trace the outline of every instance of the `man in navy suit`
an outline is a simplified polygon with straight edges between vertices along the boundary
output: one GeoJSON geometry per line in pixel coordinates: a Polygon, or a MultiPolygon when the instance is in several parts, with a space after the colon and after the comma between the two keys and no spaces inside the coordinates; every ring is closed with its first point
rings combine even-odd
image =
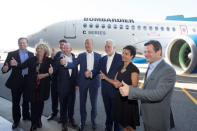
{"type": "Polygon", "coordinates": [[[28,45],[28,39],[23,37],[22,37],[18,39],[18,43],[19,49],[15,51],[9,52],[4,64],[4,65],[2,68],[2,72],[5,73],[9,72],[10,69],[12,69],[11,75],[9,77],[6,83],[6,86],[11,89],[12,99],[12,114],[14,122],[12,126],[12,130],[13,129],[17,128],[20,121],[21,114],[20,107],[20,100],[23,93],[23,99],[22,110],[23,120],[30,120],[29,103],[27,100],[27,82],[26,84],[28,72],[28,68],[22,69],[17,68],[10,65],[10,61],[13,59],[17,60],[20,64],[22,63],[29,58],[34,56],[32,52],[30,52],[26,49],[28,45]]]}
{"type": "Polygon", "coordinates": [[[79,130],[82,131],[83,131],[87,117],[86,106],[87,95],[88,91],[89,91],[91,106],[92,106],[91,115],[92,128],[95,129],[96,129],[96,125],[95,121],[97,113],[97,105],[98,89],[100,85],[99,70],[99,63],[101,56],[101,55],[95,52],[93,52],[93,42],[91,39],[87,39],[86,38],[85,43],[86,52],[81,53],[76,60],[74,65],[80,65],[80,71],[79,71],[77,79],[77,83],[79,87],[80,99],[80,106],[81,124],[79,130]]]}
{"type": "MultiPolygon", "coordinates": [[[[55,71],[52,76],[51,87],[51,93],[52,109],[52,114],[46,119],[48,120],[52,120],[57,116],[58,110],[58,98],[57,83],[57,75],[55,71]]],[[[53,68],[56,68],[56,63],[59,63],[60,56],[63,52],[64,46],[65,43],[66,45],[67,41],[63,39],[59,41],[59,45],[60,51],[55,54],[53,50],[53,52],[51,56],[52,57],[53,65],[52,64],[53,68]]]]}
{"type": "Polygon", "coordinates": [[[60,120],[62,124],[62,131],[66,131],[68,130],[67,125],[68,121],[71,122],[72,126],[74,127],[78,126],[75,124],[74,117],[73,119],[74,112],[75,94],[76,79],[78,72],[78,71],[77,67],[71,69],[67,68],[67,62],[73,62],[75,58],[75,55],[71,53],[71,51],[72,49],[70,44],[65,42],[63,51],[61,55],[61,59],[58,60],[58,62],[56,66],[57,78],[57,87],[60,104],[60,120]]]}
{"type": "Polygon", "coordinates": [[[114,96],[115,88],[113,85],[106,81],[107,80],[102,79],[102,75],[104,75],[111,79],[114,79],[116,74],[119,67],[122,63],[122,59],[121,55],[115,52],[115,48],[113,40],[107,40],[105,44],[105,50],[107,54],[108,55],[103,56],[100,62],[100,66],[101,74],[100,76],[102,80],[101,81],[101,85],[102,89],[101,89],[104,105],[106,114],[105,131],[112,131],[113,124],[114,126],[114,131],[119,131],[121,130],[118,124],[119,123],[114,123],[112,119],[112,109],[114,96]]]}

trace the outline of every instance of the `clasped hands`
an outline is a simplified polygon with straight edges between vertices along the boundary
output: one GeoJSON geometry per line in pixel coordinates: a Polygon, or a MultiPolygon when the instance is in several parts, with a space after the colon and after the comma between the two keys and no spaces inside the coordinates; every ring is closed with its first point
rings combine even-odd
{"type": "Polygon", "coordinates": [[[87,78],[91,78],[91,72],[88,68],[85,73],[85,77],[87,78]]]}

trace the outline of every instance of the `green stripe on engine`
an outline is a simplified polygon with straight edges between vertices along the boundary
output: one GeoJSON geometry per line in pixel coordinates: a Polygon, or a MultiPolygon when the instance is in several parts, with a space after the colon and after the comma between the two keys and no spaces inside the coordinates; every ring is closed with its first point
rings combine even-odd
{"type": "Polygon", "coordinates": [[[184,61],[184,54],[186,47],[187,49],[188,44],[186,43],[184,43],[180,49],[179,54],[179,61],[181,68],[187,68],[184,61]]]}

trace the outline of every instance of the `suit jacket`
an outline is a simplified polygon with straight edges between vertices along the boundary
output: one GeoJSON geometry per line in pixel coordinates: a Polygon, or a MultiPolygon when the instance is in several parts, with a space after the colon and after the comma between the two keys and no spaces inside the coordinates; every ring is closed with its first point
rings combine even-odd
{"type": "MultiPolygon", "coordinates": [[[[57,62],[56,67],[57,65],[57,71],[56,69],[57,75],[57,81],[58,93],[60,97],[60,98],[69,94],[69,93],[73,93],[75,92],[76,80],[78,72],[78,68],[76,67],[72,69],[71,77],[69,73],[69,68],[65,67],[61,65],[60,64],[60,58],[57,62]]],[[[73,53],[72,55],[72,59],[74,62],[75,58],[75,56],[73,53]]]]}
{"type": "MultiPolygon", "coordinates": [[[[40,82],[38,86],[38,88],[36,88],[36,84],[38,72],[37,73],[36,69],[38,58],[35,56],[30,58],[22,64],[17,66],[16,68],[18,68],[22,69],[28,67],[28,86],[27,84],[28,90],[27,89],[29,96],[27,99],[32,102],[34,102],[38,99],[42,101],[47,100],[49,98],[50,88],[50,77],[46,77],[40,80],[40,82]],[[39,93],[39,96],[36,95],[39,93]]],[[[39,73],[42,74],[48,73],[48,70],[50,66],[51,63],[52,65],[52,60],[50,58],[46,57],[43,60],[42,64],[40,66],[39,73]]]]}
{"type": "Polygon", "coordinates": [[[58,51],[54,57],[53,59],[52,57],[52,61],[53,71],[54,71],[52,76],[52,80],[56,81],[57,79],[57,71],[56,71],[58,68],[60,64],[59,61],[60,63],[61,54],[64,52],[60,51],[59,52],[58,51]]]}
{"type": "MultiPolygon", "coordinates": [[[[121,66],[122,63],[123,65],[122,60],[122,56],[120,54],[116,53],[115,54],[113,59],[109,70],[107,74],[107,59],[108,59],[107,55],[103,57],[102,58],[100,61],[100,69],[108,78],[113,79],[114,79],[119,67],[121,66]]],[[[115,91],[115,87],[111,84],[105,80],[101,80],[102,93],[103,92],[104,92],[113,97],[115,91]]]]}
{"type": "Polygon", "coordinates": [[[87,57],[86,52],[79,54],[78,58],[72,63],[68,63],[67,67],[69,68],[73,68],[77,66],[78,65],[80,65],[80,69],[77,77],[77,84],[78,86],[84,88],[82,87],[86,87],[86,86],[90,81],[92,86],[98,88],[100,85],[100,79],[98,73],[99,75],[100,67],[100,63],[101,55],[95,52],[94,53],[94,61],[93,70],[91,70],[92,74],[92,78],[87,78],[89,79],[85,78],[85,73],[87,70],[87,57]],[[91,81],[89,80],[91,79],[91,81]]]}
{"type": "MultiPolygon", "coordinates": [[[[13,67],[10,65],[10,61],[12,58],[13,56],[15,60],[20,64],[21,64],[20,56],[19,54],[19,50],[17,50],[15,51],[9,52],[4,64],[4,66],[7,62],[9,67],[9,68],[7,72],[9,72],[10,69],[12,69],[12,71],[6,83],[6,85],[8,88],[15,89],[20,88],[21,83],[23,79],[22,73],[22,69],[16,68],[17,67],[13,67]]],[[[28,51],[28,55],[30,59],[32,57],[34,56],[33,53],[28,51]]]]}
{"type": "Polygon", "coordinates": [[[141,110],[143,121],[146,125],[154,129],[156,129],[162,131],[166,131],[170,130],[170,124],[171,102],[171,98],[176,79],[176,74],[174,69],[170,66],[163,60],[162,60],[153,71],[145,82],[143,86],[142,90],[138,88],[130,88],[129,95],[128,99],[140,99],[141,101],[141,110]]]}

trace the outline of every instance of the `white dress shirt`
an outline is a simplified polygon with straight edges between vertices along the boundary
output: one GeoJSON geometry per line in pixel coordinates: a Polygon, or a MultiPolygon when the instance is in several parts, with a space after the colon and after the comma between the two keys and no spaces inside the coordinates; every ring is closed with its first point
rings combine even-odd
{"type": "Polygon", "coordinates": [[[92,69],[93,71],[94,61],[94,53],[92,52],[90,53],[86,52],[87,56],[87,69],[91,71],[92,69]]]}
{"type": "MultiPolygon", "coordinates": [[[[72,55],[69,56],[69,57],[66,55],[64,55],[66,60],[66,63],[68,62],[72,63],[73,62],[72,59],[72,55]]],[[[72,69],[69,69],[69,74],[71,77],[72,71],[72,69]]],[[[66,64],[66,65],[67,65],[68,64],[66,64]]]]}
{"type": "Polygon", "coordinates": [[[106,69],[107,73],[108,73],[112,63],[115,53],[115,51],[112,56],[107,55],[107,63],[106,68],[107,70],[106,69]]]}

